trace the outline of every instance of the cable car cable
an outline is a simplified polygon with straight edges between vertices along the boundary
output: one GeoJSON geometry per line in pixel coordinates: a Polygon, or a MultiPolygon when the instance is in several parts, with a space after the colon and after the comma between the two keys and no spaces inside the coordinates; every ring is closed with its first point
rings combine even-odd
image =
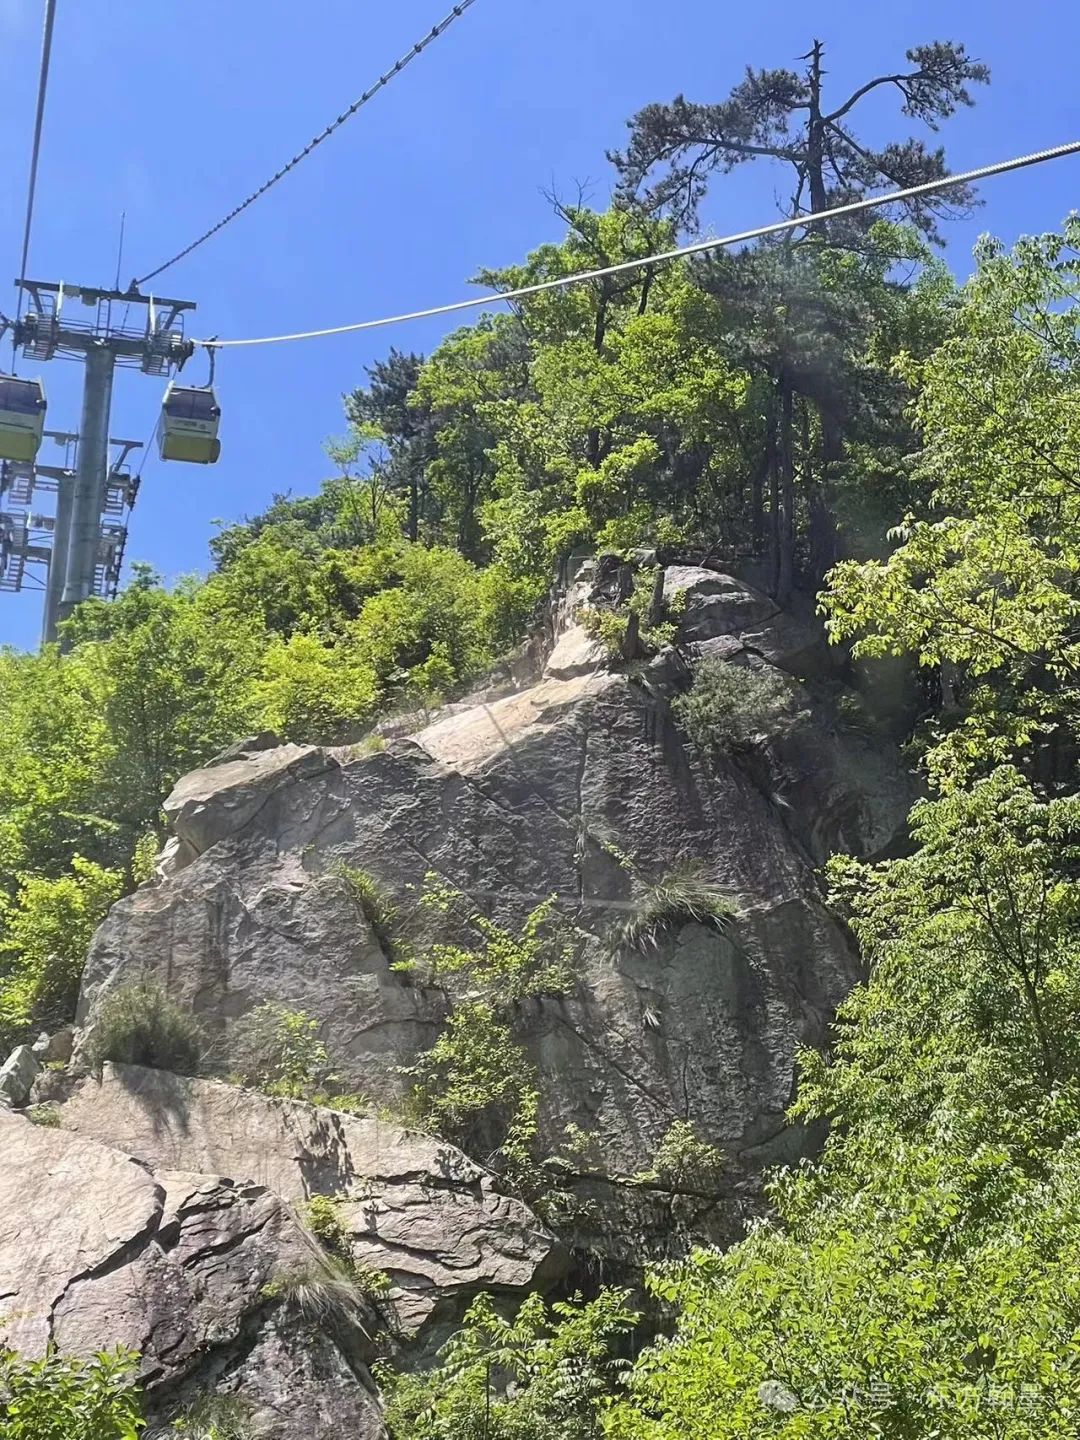
{"type": "Polygon", "coordinates": [[[41,142],[51,54],[56,5],[56,0],[46,0],[41,58],[40,63],[34,129],[22,250],[19,277],[20,283],[18,296],[16,322],[21,318],[23,296],[22,283],[26,278],[41,142]]]}
{"type": "Polygon", "coordinates": [[[851,215],[1030,166],[1080,153],[1080,139],[1060,145],[895,191],[889,192],[828,209],[760,226],[720,238],[710,238],[656,254],[505,291],[396,315],[303,332],[249,338],[193,340],[193,344],[209,349],[273,344],[325,337],[373,329],[519,299],[648,266],[652,266],[765,236],[780,233],[830,219],[851,215]]]}
{"type": "Polygon", "coordinates": [[[268,180],[201,236],[164,263],[132,283],[136,288],[156,277],[185,257],[227,225],[263,195],[336,131],[450,27],[473,4],[475,0],[459,0],[452,10],[353,103],[268,180]]]}

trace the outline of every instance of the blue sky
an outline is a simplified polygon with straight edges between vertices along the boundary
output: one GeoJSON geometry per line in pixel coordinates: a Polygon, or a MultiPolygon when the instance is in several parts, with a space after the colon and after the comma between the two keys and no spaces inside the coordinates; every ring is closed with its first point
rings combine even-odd
{"type": "MultiPolygon", "coordinates": [[[[236,336],[321,327],[462,298],[478,266],[511,262],[559,230],[540,191],[590,182],[598,205],[611,182],[604,149],[621,143],[625,118],[651,99],[720,98],[746,65],[792,65],[817,34],[827,43],[830,81],[839,92],[898,65],[907,46],[939,38],[960,39],[993,69],[993,84],[942,132],[953,169],[962,169],[1080,136],[1080,91],[1075,84],[1080,8],[1070,3],[851,3],[724,5],[705,0],[479,0],[446,35],[299,169],[229,228],[155,283],[199,304],[192,334],[236,336]]],[[[158,263],[229,209],[344,107],[449,8],[448,0],[315,0],[60,0],[30,274],[104,286],[114,278],[120,211],[127,216],[122,282],[158,263]]],[[[212,522],[259,511],[274,491],[310,492],[330,470],[321,442],[342,429],[340,397],[391,344],[428,351],[449,326],[426,322],[390,331],[227,354],[217,374],[224,409],[222,461],[213,469],[148,462],[128,548],[129,558],[148,560],[169,577],[205,568],[212,522]]],[[[0,245],[9,277],[18,266],[42,0],[0,0],[0,245]]],[[[1071,159],[986,183],[982,211],[950,229],[948,260],[964,273],[976,235],[987,229],[1005,238],[1055,227],[1080,201],[1080,160],[1071,159]]],[[[780,176],[754,164],[715,184],[702,218],[720,233],[774,218],[780,176]]],[[[116,386],[112,433],[146,438],[154,423],[163,383],[123,370],[116,386]]],[[[53,427],[76,427],[81,367],[58,360],[45,367],[53,427]]],[[[34,645],[39,627],[39,596],[0,596],[0,642],[34,645]]],[[[861,122],[872,139],[899,132],[891,105],[878,105],[861,122]]],[[[198,358],[188,373],[200,381],[206,365],[198,358]]]]}

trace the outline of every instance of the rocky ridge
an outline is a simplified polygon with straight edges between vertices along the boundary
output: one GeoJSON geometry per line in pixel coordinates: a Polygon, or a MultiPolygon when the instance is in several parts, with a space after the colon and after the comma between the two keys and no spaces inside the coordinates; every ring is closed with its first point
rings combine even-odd
{"type": "MultiPolygon", "coordinates": [[[[677,646],[629,672],[610,668],[578,612],[611,596],[613,575],[588,561],[556,610],[544,668],[528,682],[457,704],[379,750],[283,745],[259,736],[181,780],[166,805],[172,833],[155,880],[115,906],[93,942],[78,1011],[83,1046],[108,993],[149,972],[199,1018],[226,1073],[235,1022],[269,999],[310,1013],[347,1086],[391,1107],[403,1097],[405,1068],[438,1037],[449,1007],[444,991],[396,971],[388,945],[351,898],[340,867],[363,869],[405,905],[431,876],[467,896],[477,912],[510,928],[550,895],[580,940],[576,984],[568,994],[521,1002],[517,1030],[539,1075],[541,1148],[552,1153],[571,1124],[588,1146],[570,1180],[622,1219],[620,1178],[645,1170],[671,1124],[684,1119],[725,1154],[730,1181],[708,1217],[714,1240],[737,1234],[762,1166],[796,1153],[805,1141],[785,1123],[798,1047],[818,1042],[857,973],[847,935],[823,905],[814,867],[832,850],[884,854],[902,836],[912,785],[888,748],[843,726],[820,696],[837,678],[819,634],[734,577],[698,567],[668,567],[662,593],[683,596],[677,646]],[[786,676],[800,723],[757,744],[753,759],[699,756],[673,721],[669,701],[705,656],[786,676]],[[644,952],[618,940],[643,887],[692,860],[732,896],[739,914],[731,927],[681,924],[644,952]]],[[[259,1096],[221,1083],[116,1067],[63,1089],[59,1131],[0,1114],[18,1173],[0,1210],[0,1304],[31,1349],[51,1337],[72,1348],[135,1344],[162,1407],[195,1384],[240,1392],[255,1403],[269,1435],[379,1434],[367,1349],[355,1336],[310,1335],[265,1298],[266,1277],[305,1244],[291,1207],[317,1193],[338,1196],[354,1255],[390,1275],[397,1343],[435,1338],[479,1289],[511,1295],[557,1283],[567,1256],[535,1218],[461,1151],[387,1123],[259,1096]],[[66,1226],[37,1227],[33,1206],[46,1177],[68,1194],[66,1226]],[[101,1230],[101,1199],[115,1188],[127,1198],[101,1230]],[[281,1385],[312,1403],[280,1414],[281,1385]],[[31,1231],[42,1255],[28,1265],[25,1239],[31,1231]],[[194,1340],[175,1340],[162,1316],[194,1340]],[[223,1309],[216,1329],[203,1306],[223,1309]]],[[[636,1248],[615,1223],[574,1239],[628,1259],[636,1248]]]]}

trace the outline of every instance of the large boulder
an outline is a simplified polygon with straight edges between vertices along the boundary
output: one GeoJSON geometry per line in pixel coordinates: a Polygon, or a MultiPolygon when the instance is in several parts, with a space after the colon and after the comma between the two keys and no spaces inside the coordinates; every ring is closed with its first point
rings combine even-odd
{"type": "MultiPolygon", "coordinates": [[[[226,1070],[232,1026],[248,1010],[269,998],[311,1012],[343,1078],[356,1089],[392,1102],[405,1084],[400,1070],[431,1044],[446,1014],[445,996],[399,973],[337,874],[341,864],[373,874],[408,909],[430,873],[469,896],[475,911],[512,928],[541,900],[552,895],[581,940],[577,986],[563,999],[534,1001],[520,1008],[519,1027],[541,1076],[541,1141],[553,1150],[570,1122],[592,1135],[598,1165],[621,1174],[644,1169],[673,1121],[689,1118],[739,1165],[754,1169],[791,1151],[783,1116],[792,1096],[797,1048],[818,1042],[858,972],[848,937],[822,905],[813,865],[836,835],[872,851],[901,830],[911,793],[894,761],[892,788],[854,762],[826,719],[808,718],[811,734],[837,758],[823,787],[795,755],[764,777],[733,758],[705,765],[673,723],[662,686],[581,665],[529,688],[452,712],[381,752],[362,756],[286,748],[253,753],[185,778],[168,806],[178,844],[193,859],[116,906],[94,940],[80,1000],[80,1022],[92,1027],[104,993],[151,969],[200,1017],[226,1070]],[[645,888],[691,860],[735,899],[741,917],[727,933],[693,924],[666,928],[647,954],[619,942],[620,929],[645,888]]],[[[744,628],[767,629],[776,606],[726,577],[715,577],[706,610],[737,644],[744,628]]],[[[450,920],[436,938],[454,938],[450,920]]]]}
{"type": "Polygon", "coordinates": [[[831,673],[837,666],[838,652],[830,650],[820,627],[783,610],[773,599],[738,577],[699,566],[671,566],[665,571],[663,594],[668,605],[677,602],[680,607],[678,630],[680,644],[700,646],[699,654],[718,653],[722,658],[732,653],[733,646],[759,655],[778,668],[800,676],[831,673]]]}
{"type": "Polygon", "coordinates": [[[189,1079],[138,1067],[105,1065],[101,1079],[85,1078],[61,1110],[61,1124],[66,1128],[138,1157],[156,1172],[180,1170],[225,1174],[266,1189],[295,1206],[317,1194],[333,1197],[356,1258],[388,1275],[397,1332],[411,1337],[440,1314],[460,1314],[465,1300],[481,1291],[520,1292],[544,1286],[559,1275],[563,1258],[552,1238],[523,1204],[496,1191],[490,1175],[453,1146],[374,1117],[353,1116],[208,1080],[189,1079]]]}
{"type": "Polygon", "coordinates": [[[367,1440],[383,1436],[379,1403],[365,1371],[373,1353],[361,1327],[312,1327],[265,1292],[280,1271],[310,1259],[310,1247],[288,1209],[266,1188],[213,1175],[153,1169],[115,1147],[64,1130],[40,1127],[17,1115],[0,1112],[0,1321],[7,1346],[38,1356],[52,1343],[64,1352],[87,1355],[119,1345],[137,1349],[150,1418],[162,1417],[187,1396],[212,1390],[240,1395],[253,1406],[256,1433],[280,1440],[332,1440],[344,1433],[367,1440]]]}
{"type": "Polygon", "coordinates": [[[17,1047],[0,1067],[0,1108],[10,1108],[24,1106],[29,1099],[34,1082],[41,1068],[40,1063],[31,1046],[23,1044],[17,1047]]]}

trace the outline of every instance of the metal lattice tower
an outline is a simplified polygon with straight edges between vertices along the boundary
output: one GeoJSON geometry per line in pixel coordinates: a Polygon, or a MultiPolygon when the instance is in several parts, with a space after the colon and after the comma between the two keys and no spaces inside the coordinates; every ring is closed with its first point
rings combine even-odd
{"type": "Polygon", "coordinates": [[[116,593],[127,535],[125,516],[134,502],[137,485],[124,463],[138,442],[109,440],[109,419],[115,368],[136,368],[151,376],[168,376],[189,358],[194,346],[184,338],[184,315],[195,308],[194,302],[140,295],[133,287],[126,292],[31,280],[16,281],[27,301],[26,311],[14,326],[15,343],[25,358],[45,362],[58,358],[81,360],[85,365],[81,420],[78,433],[46,432],[66,447],[64,466],[44,466],[34,463],[4,462],[0,484],[0,591],[35,587],[45,590],[44,642],[55,640],[58,621],[67,618],[78,603],[96,594],[106,599],[116,593]],[[56,495],[53,515],[30,514],[30,507],[37,492],[56,495]],[[143,324],[131,327],[125,322],[132,306],[143,309],[143,324]],[[122,322],[113,323],[113,305],[124,305],[122,322]],[[77,305],[92,313],[80,315],[77,305]]]}

